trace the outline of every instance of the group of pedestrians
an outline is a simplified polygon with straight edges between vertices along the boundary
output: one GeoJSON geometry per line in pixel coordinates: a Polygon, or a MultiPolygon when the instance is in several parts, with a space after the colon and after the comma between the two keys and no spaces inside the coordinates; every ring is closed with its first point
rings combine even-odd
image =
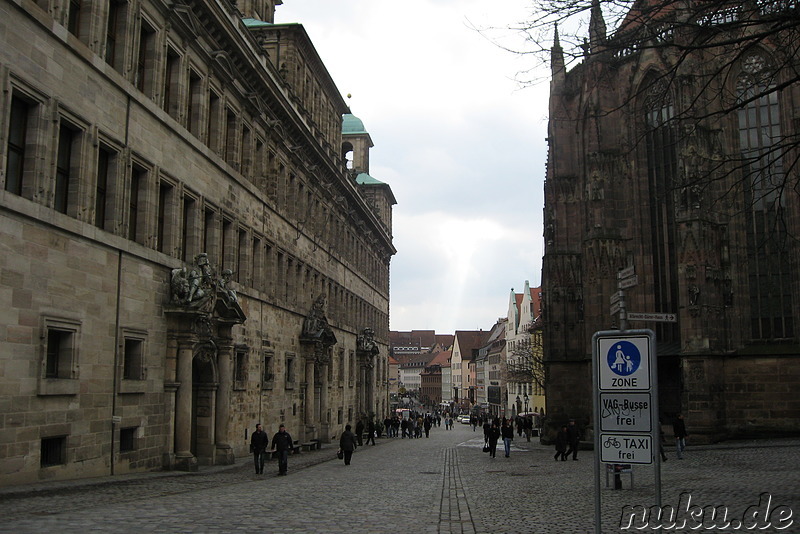
{"type": "Polygon", "coordinates": [[[514,436],[514,429],[512,420],[504,417],[498,420],[497,418],[490,420],[488,417],[483,424],[484,438],[484,446],[483,450],[489,454],[490,458],[495,458],[498,442],[502,439],[506,458],[510,457],[511,446],[514,436]]]}
{"type": "MultiPolygon", "coordinates": [[[[555,443],[556,452],[553,458],[557,461],[566,461],[571,454],[573,460],[578,461],[577,457],[580,441],[580,433],[574,419],[570,419],[569,424],[561,426],[556,436],[555,443]]],[[[678,459],[683,459],[683,454],[686,444],[686,439],[688,435],[683,415],[678,413],[672,424],[674,437],[676,441],[676,450],[678,459]]],[[[667,460],[663,444],[665,440],[662,430],[660,434],[661,443],[660,448],[660,455],[663,461],[667,460]]]]}
{"type": "MultiPolygon", "coordinates": [[[[293,440],[290,434],[286,430],[285,425],[281,424],[278,431],[272,438],[272,447],[269,454],[276,453],[278,456],[279,475],[283,476],[288,474],[288,454],[293,448],[293,440]]],[[[265,461],[270,440],[267,434],[259,423],[251,436],[250,449],[254,456],[255,474],[263,474],[265,461]]]]}

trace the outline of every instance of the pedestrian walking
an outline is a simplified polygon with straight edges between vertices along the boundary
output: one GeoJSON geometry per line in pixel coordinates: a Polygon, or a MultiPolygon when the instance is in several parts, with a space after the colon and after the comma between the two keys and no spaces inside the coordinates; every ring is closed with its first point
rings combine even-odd
{"type": "Polygon", "coordinates": [[[344,431],[340,437],[339,449],[343,453],[344,465],[350,465],[352,456],[357,447],[357,441],[356,437],[351,430],[351,425],[347,424],[344,431]]]}
{"type": "Polygon", "coordinates": [[[495,421],[491,426],[488,433],[488,439],[489,453],[491,458],[496,458],[496,453],[497,443],[500,437],[501,433],[495,421]]]}
{"type": "Polygon", "coordinates": [[[256,426],[256,430],[252,433],[251,438],[250,449],[254,456],[255,474],[263,474],[266,452],[269,441],[268,435],[263,430],[262,426],[259,422],[256,426]]]}
{"type": "Polygon", "coordinates": [[[574,419],[570,419],[567,429],[568,442],[569,448],[565,454],[567,457],[571,454],[574,461],[578,461],[577,455],[580,441],[580,437],[579,430],[576,424],[574,419]]]}
{"type": "Polygon", "coordinates": [[[567,459],[566,453],[568,441],[567,429],[567,425],[562,425],[556,436],[555,445],[556,453],[553,458],[557,461],[560,459],[562,461],[566,461],[567,459]]]}
{"type": "Polygon", "coordinates": [[[275,434],[272,440],[272,450],[277,452],[278,456],[279,470],[279,475],[287,475],[288,469],[288,455],[293,447],[293,440],[290,434],[286,430],[285,424],[281,424],[279,427],[279,431],[275,434]]]}
{"type": "Polygon", "coordinates": [[[364,423],[360,418],[356,425],[355,432],[356,437],[358,446],[362,446],[363,435],[364,431],[364,423]]]}
{"type": "Polygon", "coordinates": [[[374,439],[376,431],[374,421],[370,418],[367,425],[367,435],[366,444],[372,443],[373,447],[375,444],[375,439],[374,439]]]}
{"type": "Polygon", "coordinates": [[[501,429],[501,435],[503,440],[505,456],[506,458],[510,457],[510,453],[511,443],[514,437],[514,428],[510,421],[504,421],[503,426],[501,429]]]}
{"type": "Polygon", "coordinates": [[[685,449],[686,439],[688,436],[683,415],[682,413],[678,413],[673,425],[673,432],[676,440],[677,458],[679,459],[683,459],[683,453],[685,449]]]}
{"type": "Polygon", "coordinates": [[[430,417],[426,417],[424,423],[424,427],[425,437],[429,439],[429,434],[431,429],[432,423],[431,419],[430,417]]]}

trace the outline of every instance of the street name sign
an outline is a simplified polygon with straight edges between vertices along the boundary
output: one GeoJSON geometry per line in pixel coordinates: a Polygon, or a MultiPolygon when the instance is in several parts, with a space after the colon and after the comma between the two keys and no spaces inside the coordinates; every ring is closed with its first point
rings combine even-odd
{"type": "Polygon", "coordinates": [[[619,312],[621,308],[621,304],[619,302],[615,302],[611,304],[610,309],[610,315],[614,315],[619,312]]]}
{"type": "Polygon", "coordinates": [[[633,276],[635,274],[635,270],[634,266],[630,266],[621,270],[617,272],[617,278],[620,280],[633,276]]]}
{"type": "Polygon", "coordinates": [[[627,317],[630,320],[637,320],[657,322],[677,322],[677,314],[673,313],[648,313],[632,312],[628,312],[627,317]]]}
{"type": "Polygon", "coordinates": [[[626,289],[638,285],[638,275],[632,275],[632,276],[619,280],[618,289],[626,289]]]}

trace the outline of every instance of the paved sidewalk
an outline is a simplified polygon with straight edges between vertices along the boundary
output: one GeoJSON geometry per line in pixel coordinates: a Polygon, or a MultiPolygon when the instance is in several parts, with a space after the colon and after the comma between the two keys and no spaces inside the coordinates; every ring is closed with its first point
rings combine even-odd
{"type": "MultiPolygon", "coordinates": [[[[204,467],[197,473],[159,472],[63,482],[49,482],[0,489],[0,533],[38,533],[52,530],[68,533],[109,532],[347,532],[351,534],[386,532],[423,534],[556,533],[594,533],[594,476],[592,451],[580,451],[578,461],[554,462],[552,447],[516,437],[509,458],[503,458],[502,449],[494,460],[482,452],[483,434],[458,426],[451,432],[435,427],[429,439],[379,439],[376,446],[359,447],[350,467],[335,459],[335,445],[289,457],[289,477],[277,477],[277,461],[268,462],[264,475],[254,475],[251,456],[245,457],[232,466],[204,467]]],[[[784,505],[800,513],[800,439],[781,440],[733,442],[687,449],[684,461],[677,460],[672,449],[662,469],[662,504],[678,505],[682,494],[689,494],[698,506],[726,506],[732,518],[739,518],[749,506],[759,505],[759,496],[765,492],[772,496],[772,507],[784,505]]],[[[633,489],[625,476],[623,490],[606,489],[601,476],[602,532],[619,532],[623,505],[652,506],[655,490],[651,466],[636,466],[633,489]]],[[[800,516],[786,529],[765,528],[757,532],[800,532],[800,516]]],[[[733,532],[744,529],[693,529],[693,532],[733,532]]],[[[676,529],[642,529],[646,532],[682,532],[676,529]]]]}

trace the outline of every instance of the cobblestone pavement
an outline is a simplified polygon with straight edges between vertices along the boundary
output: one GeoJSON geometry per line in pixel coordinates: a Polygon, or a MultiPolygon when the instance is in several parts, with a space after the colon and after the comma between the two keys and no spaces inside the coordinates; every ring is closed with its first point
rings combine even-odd
{"type": "MultiPolygon", "coordinates": [[[[198,473],[151,473],[66,482],[46,482],[29,486],[0,488],[0,533],[79,532],[263,532],[272,533],[337,532],[460,533],[594,533],[594,474],[592,451],[580,451],[578,461],[554,462],[552,448],[517,437],[509,458],[503,457],[502,444],[495,459],[482,452],[482,433],[462,424],[450,431],[434,427],[430,439],[379,439],[376,446],[363,446],[355,453],[350,467],[335,459],[335,445],[289,457],[289,476],[278,478],[276,461],[269,463],[266,475],[253,475],[250,457],[242,459],[234,466],[202,468],[198,473]]],[[[770,528],[750,530],[730,528],[699,528],[691,532],[800,532],[800,439],[785,439],[760,442],[734,442],[687,449],[684,460],[677,460],[673,452],[662,466],[662,505],[678,506],[682,494],[691,496],[693,506],[727,506],[728,518],[738,520],[749,506],[758,505],[761,493],[771,494],[771,510],[781,504],[795,512],[785,529],[770,528]]],[[[602,532],[619,532],[623,505],[654,505],[653,467],[636,466],[633,489],[625,475],[622,490],[607,489],[601,474],[602,532]]],[[[653,532],[652,523],[643,530],[653,532]]]]}

